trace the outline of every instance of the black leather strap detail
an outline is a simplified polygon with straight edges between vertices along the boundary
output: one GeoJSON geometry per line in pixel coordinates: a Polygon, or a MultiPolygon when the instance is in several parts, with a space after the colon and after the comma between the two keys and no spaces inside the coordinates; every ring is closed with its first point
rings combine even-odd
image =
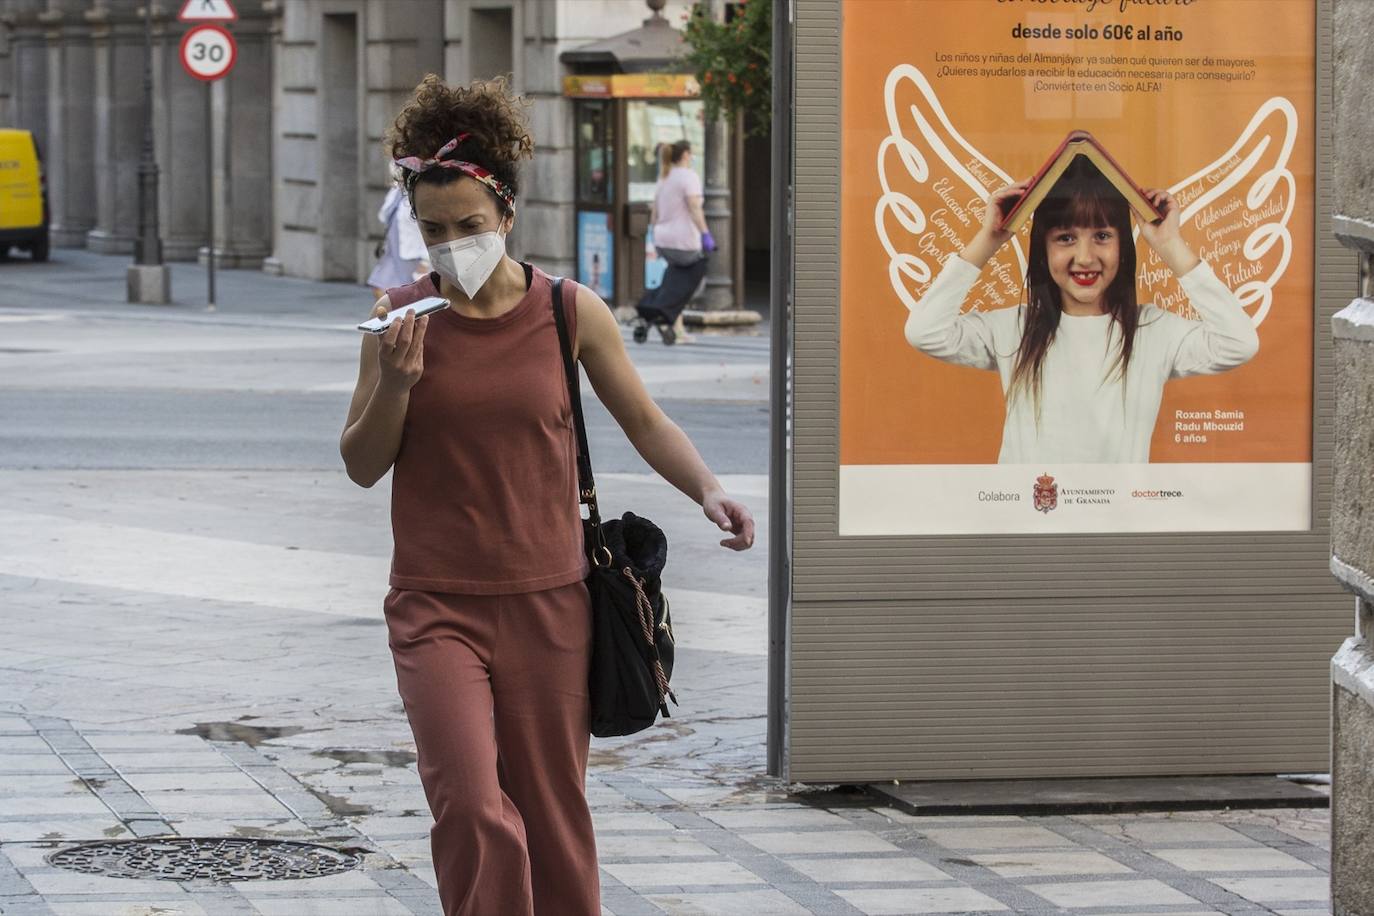
{"type": "Polygon", "coordinates": [[[577,464],[579,483],[579,502],[589,507],[589,519],[599,532],[600,518],[580,392],[580,376],[574,357],[568,329],[563,299],[564,278],[553,278],[552,291],[552,303],[577,440],[577,464]]]}

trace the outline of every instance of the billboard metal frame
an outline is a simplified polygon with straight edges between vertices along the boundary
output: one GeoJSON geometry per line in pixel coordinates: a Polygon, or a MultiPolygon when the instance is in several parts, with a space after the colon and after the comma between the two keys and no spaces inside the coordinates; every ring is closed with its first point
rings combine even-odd
{"type": "MultiPolygon", "coordinates": [[[[791,780],[820,782],[1306,771],[1323,767],[1329,745],[1329,657],[1348,633],[1348,601],[1327,574],[1332,465],[1332,349],[1328,316],[1347,302],[1356,262],[1331,234],[1333,0],[1313,0],[1316,11],[1313,429],[1312,530],[1298,533],[1113,535],[838,537],[838,200],[842,0],[774,0],[773,75],[772,342],[770,487],[768,773],[791,780]],[[1073,653],[1109,660],[1156,652],[1161,679],[1171,671],[1170,650],[1208,655],[1181,683],[1159,679],[1158,690],[1194,712],[1163,717],[1161,723],[1198,720],[1192,734],[1164,725],[1145,739],[1108,721],[1045,705],[1023,726],[998,708],[1019,676],[1031,691],[1083,674],[1073,653]],[[1281,681],[1295,692],[1267,718],[1261,705],[1281,681]],[[963,697],[938,675],[963,665],[963,697]],[[1204,554],[1225,574],[1209,581],[1196,568],[1204,554]],[[1147,578],[1145,568],[1174,570],[1164,582],[1147,578]],[[985,723],[1001,724],[1006,734],[972,734],[985,723]],[[907,676],[907,666],[927,666],[919,676],[907,676]]],[[[1119,715],[1148,719],[1153,698],[1145,678],[1122,701],[1119,715]]],[[[1065,696],[1069,707],[1092,698],[1065,696]]]]}

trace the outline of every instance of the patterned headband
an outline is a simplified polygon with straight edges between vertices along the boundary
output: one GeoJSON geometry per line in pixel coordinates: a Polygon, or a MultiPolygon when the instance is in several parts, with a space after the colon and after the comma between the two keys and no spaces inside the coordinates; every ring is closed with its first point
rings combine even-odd
{"type": "Polygon", "coordinates": [[[490,171],[474,163],[461,160],[444,158],[455,150],[459,144],[468,138],[471,134],[463,133],[448,142],[431,158],[425,159],[415,156],[404,157],[394,160],[397,165],[407,170],[406,181],[407,190],[412,192],[419,175],[433,168],[456,169],[489,187],[505,204],[511,210],[514,206],[514,195],[508,186],[495,177],[490,171]]]}

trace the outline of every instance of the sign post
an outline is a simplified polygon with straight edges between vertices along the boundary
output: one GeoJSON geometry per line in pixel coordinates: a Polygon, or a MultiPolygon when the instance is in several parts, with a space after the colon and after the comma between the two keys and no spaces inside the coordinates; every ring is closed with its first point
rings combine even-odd
{"type": "Polygon", "coordinates": [[[186,0],[178,17],[179,21],[190,23],[192,27],[184,34],[180,47],[180,59],[183,67],[190,76],[205,83],[206,138],[207,252],[207,310],[215,310],[214,242],[213,138],[212,83],[228,75],[236,62],[237,46],[232,34],[218,23],[237,19],[237,14],[230,0],[186,0]]]}

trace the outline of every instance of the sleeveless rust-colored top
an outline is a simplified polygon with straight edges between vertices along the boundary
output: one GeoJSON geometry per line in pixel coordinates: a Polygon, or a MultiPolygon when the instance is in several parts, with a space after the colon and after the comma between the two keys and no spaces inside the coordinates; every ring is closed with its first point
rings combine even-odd
{"type": "MultiPolygon", "coordinates": [[[[396,588],[468,594],[508,594],[542,590],[578,582],[587,574],[577,493],[576,450],[568,391],[552,309],[550,276],[527,265],[528,291],[514,309],[498,317],[478,320],[447,308],[431,315],[425,337],[423,375],[411,390],[400,447],[393,469],[391,511],[394,545],[390,585],[396,588]]],[[[386,292],[393,309],[438,293],[436,273],[386,292]]],[[[565,280],[563,304],[571,338],[576,341],[575,282],[565,280]]]]}

